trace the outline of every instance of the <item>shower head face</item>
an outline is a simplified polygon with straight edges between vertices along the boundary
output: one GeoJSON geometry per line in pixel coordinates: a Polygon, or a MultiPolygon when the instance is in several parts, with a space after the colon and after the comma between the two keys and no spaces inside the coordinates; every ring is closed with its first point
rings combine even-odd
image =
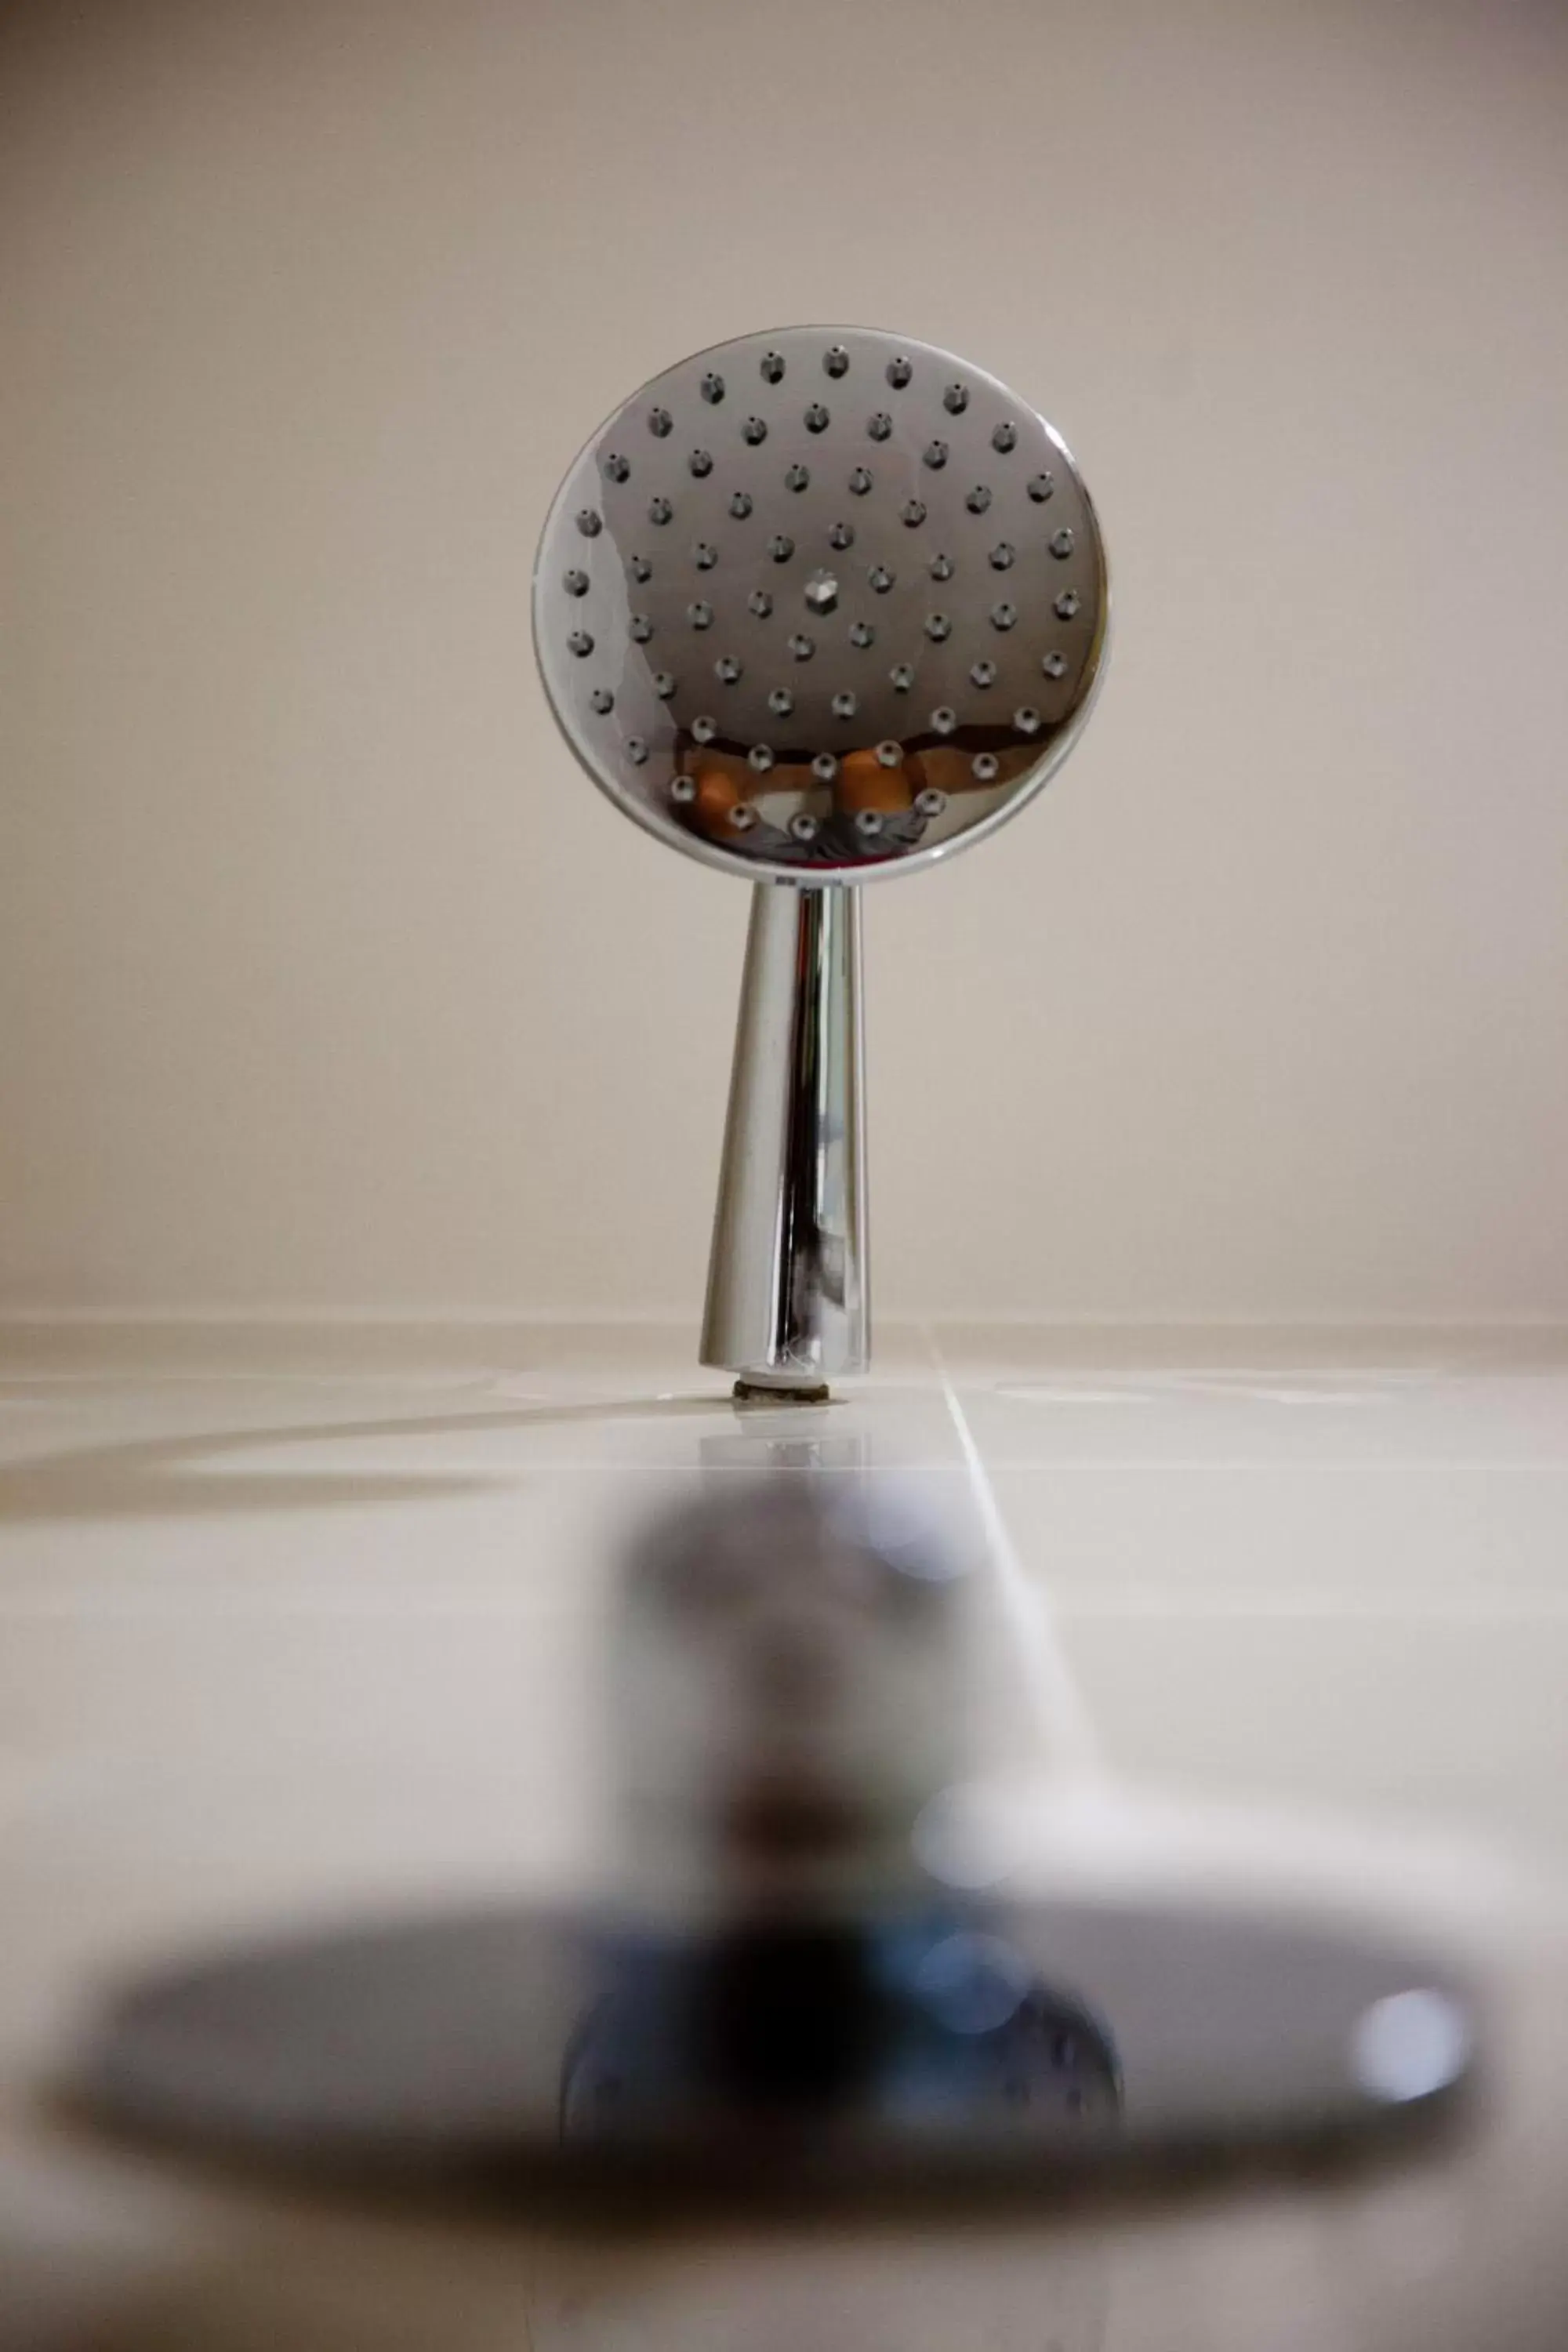
{"type": "Polygon", "coordinates": [[[1107,649],[1108,582],[1099,523],[1077,466],[1054,428],[994,378],[940,349],[872,330],[794,328],[746,336],[698,354],[644,384],[594,436],[570,469],[544,523],[534,578],[534,634],[542,677],[559,725],[587,772],[629,816],[672,845],[726,870],[804,883],[868,879],[934,862],[995,828],[1037,793],[1075,741],[1090,706],[1107,649]]]}

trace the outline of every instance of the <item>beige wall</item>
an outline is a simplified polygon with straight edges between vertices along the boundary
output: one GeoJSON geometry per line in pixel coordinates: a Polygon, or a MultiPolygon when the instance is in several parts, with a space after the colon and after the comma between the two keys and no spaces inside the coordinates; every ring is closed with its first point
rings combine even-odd
{"type": "Polygon", "coordinates": [[[704,1255],[746,894],[641,837],[584,783],[548,725],[527,640],[531,544],[561,467],[605,410],[689,348],[775,320],[871,320],[953,346],[1035,398],[1069,436],[1103,510],[1115,574],[1119,638],[1097,718],[1057,788],[999,844],[870,901],[874,1183],[881,1307],[1078,1317],[1568,1317],[1568,16],[1559,6],[870,0],[415,0],[149,6],[12,7],[4,22],[0,284],[5,464],[0,809],[0,1304],[23,1308],[694,1309],[704,1255]]]}

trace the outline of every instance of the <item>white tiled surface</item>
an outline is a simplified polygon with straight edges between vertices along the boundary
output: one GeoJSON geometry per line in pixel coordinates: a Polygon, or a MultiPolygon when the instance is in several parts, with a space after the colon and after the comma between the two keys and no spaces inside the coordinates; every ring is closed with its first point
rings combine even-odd
{"type": "Polygon", "coordinates": [[[1476,1339],[1347,1349],[1159,1343],[1138,1358],[1017,1334],[891,1334],[878,1380],[826,1414],[738,1418],[677,1333],[336,1339],[16,1336],[0,1383],[0,2347],[116,2351],[535,2346],[549,2352],[980,2344],[1064,2352],[1556,2351],[1568,2337],[1568,2280],[1556,2215],[1568,2183],[1568,1976],[1555,1884],[1568,1855],[1568,1363],[1476,1339]],[[87,2144],[38,2110],[31,2094],[58,2039],[104,1972],[222,1928],[583,1874],[599,1847],[595,1668],[616,1527],[672,1486],[756,1462],[769,1443],[821,1445],[827,1465],[913,1460],[990,1486],[1006,1538],[987,1605],[994,1639],[983,1761],[1055,1764],[1130,1852],[1253,1876],[1269,1865],[1452,1923],[1485,1951],[1499,2005],[1503,2091],[1484,2132],[1457,2158],[1353,2188],[1248,2193],[1172,2210],[983,2229],[566,2244],[527,2229],[301,2209],[87,2144]]]}

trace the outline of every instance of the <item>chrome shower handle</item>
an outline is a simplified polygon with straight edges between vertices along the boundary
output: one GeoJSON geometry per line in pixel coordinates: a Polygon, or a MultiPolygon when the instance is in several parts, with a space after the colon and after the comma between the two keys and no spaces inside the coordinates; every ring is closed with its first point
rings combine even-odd
{"type": "Polygon", "coordinates": [[[867,1370],[869,1359],[859,889],[840,883],[807,888],[764,881],[753,888],[710,1256],[700,1356],[703,1363],[735,1371],[739,1389],[820,1395],[832,1377],[867,1370]]]}

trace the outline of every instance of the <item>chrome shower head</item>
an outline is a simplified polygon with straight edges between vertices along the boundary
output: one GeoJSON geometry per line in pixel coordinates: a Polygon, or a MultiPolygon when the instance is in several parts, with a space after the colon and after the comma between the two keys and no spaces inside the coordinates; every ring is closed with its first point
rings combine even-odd
{"type": "Polygon", "coordinates": [[[872,330],[794,328],[740,338],[687,360],[645,384],[595,434],[571,467],[544,524],[534,582],[535,641],[548,695],[565,737],[595,782],[645,828],[707,862],[758,878],[857,882],[935,860],[997,826],[1032,797],[1068,752],[1085,719],[1106,652],[1107,573],[1098,522],[1078,467],[1055,430],[997,381],[945,352],[872,330]]]}
{"type": "Polygon", "coordinates": [[[994,378],[935,347],[868,329],[797,327],[736,338],[658,375],[615,412],[574,460],[545,520],[534,579],[534,638],[549,699],[567,741],[595,782],[637,824],[692,856],[756,882],[703,1332],[702,1360],[738,1371],[741,1390],[821,1396],[828,1373],[863,1369],[868,1360],[858,987],[858,891],[843,887],[925,866],[994,830],[1033,797],[1078,739],[1104,665],[1109,588],[1099,524],[1077,465],[1053,427],[994,378]]]}

